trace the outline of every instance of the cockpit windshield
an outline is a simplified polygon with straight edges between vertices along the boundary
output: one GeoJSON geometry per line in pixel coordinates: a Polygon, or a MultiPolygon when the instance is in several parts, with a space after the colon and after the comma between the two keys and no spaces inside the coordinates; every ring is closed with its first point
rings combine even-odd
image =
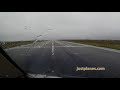
{"type": "MultiPolygon", "coordinates": [[[[13,61],[22,70],[26,73],[28,77],[35,78],[60,78],[64,77],[71,78],[120,78],[120,41],[120,13],[110,12],[0,12],[0,46],[5,52],[13,61]]],[[[3,64],[4,62],[2,54],[0,56],[0,76],[3,77],[3,76],[7,77],[11,75],[14,75],[10,77],[15,77],[19,74],[15,73],[15,75],[11,74],[15,72],[3,68],[9,67],[9,64],[3,64]],[[10,74],[6,73],[8,71],[10,74]]],[[[11,70],[14,70],[13,66],[11,70]]]]}

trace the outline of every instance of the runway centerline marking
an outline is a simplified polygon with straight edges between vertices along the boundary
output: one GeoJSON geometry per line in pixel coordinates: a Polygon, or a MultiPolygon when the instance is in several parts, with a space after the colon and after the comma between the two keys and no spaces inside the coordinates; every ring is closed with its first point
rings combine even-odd
{"type": "Polygon", "coordinates": [[[52,51],[52,55],[54,55],[54,45],[52,40],[52,49],[51,53],[52,51]]]}

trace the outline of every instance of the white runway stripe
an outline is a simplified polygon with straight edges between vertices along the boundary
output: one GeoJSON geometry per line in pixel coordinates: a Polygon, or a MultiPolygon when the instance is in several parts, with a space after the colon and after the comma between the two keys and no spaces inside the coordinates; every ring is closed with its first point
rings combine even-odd
{"type": "Polygon", "coordinates": [[[52,55],[54,55],[54,45],[52,40],[52,49],[51,53],[52,51],[52,55]]]}

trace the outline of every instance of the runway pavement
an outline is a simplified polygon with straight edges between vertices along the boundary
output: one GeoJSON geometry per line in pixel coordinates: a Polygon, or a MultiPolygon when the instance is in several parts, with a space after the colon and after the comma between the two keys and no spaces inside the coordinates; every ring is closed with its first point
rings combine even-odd
{"type": "Polygon", "coordinates": [[[41,74],[57,76],[64,76],[68,77],[70,76],[74,77],[87,78],[120,78],[120,51],[118,50],[104,48],[92,46],[90,45],[79,44],[71,42],[65,41],[55,41],[51,40],[53,41],[45,41],[37,43],[36,43],[33,45],[31,44],[17,47],[8,49],[6,51],[11,57],[25,72],[33,74],[41,74]],[[88,70],[84,71],[82,70],[76,71],[77,67],[103,67],[106,69],[104,70],[88,70]]]}

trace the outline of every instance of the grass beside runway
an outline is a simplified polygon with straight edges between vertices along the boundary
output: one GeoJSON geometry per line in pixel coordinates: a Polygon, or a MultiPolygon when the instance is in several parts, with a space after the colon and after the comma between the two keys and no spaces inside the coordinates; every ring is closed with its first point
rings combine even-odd
{"type": "MultiPolygon", "coordinates": [[[[0,41],[0,46],[4,49],[11,48],[23,45],[31,44],[35,41],[30,40],[32,41],[15,41],[11,42],[13,41],[9,42],[3,42],[1,43],[0,41]]],[[[41,42],[46,40],[39,40],[41,41],[37,41],[37,42],[41,42]]]]}
{"type": "Polygon", "coordinates": [[[2,46],[3,49],[10,48],[18,46],[25,45],[33,43],[33,41],[16,41],[12,42],[4,42],[6,43],[3,42],[1,46],[2,46]]]}
{"type": "Polygon", "coordinates": [[[78,43],[92,45],[102,47],[110,48],[120,50],[120,40],[65,40],[68,41],[78,43]]]}

